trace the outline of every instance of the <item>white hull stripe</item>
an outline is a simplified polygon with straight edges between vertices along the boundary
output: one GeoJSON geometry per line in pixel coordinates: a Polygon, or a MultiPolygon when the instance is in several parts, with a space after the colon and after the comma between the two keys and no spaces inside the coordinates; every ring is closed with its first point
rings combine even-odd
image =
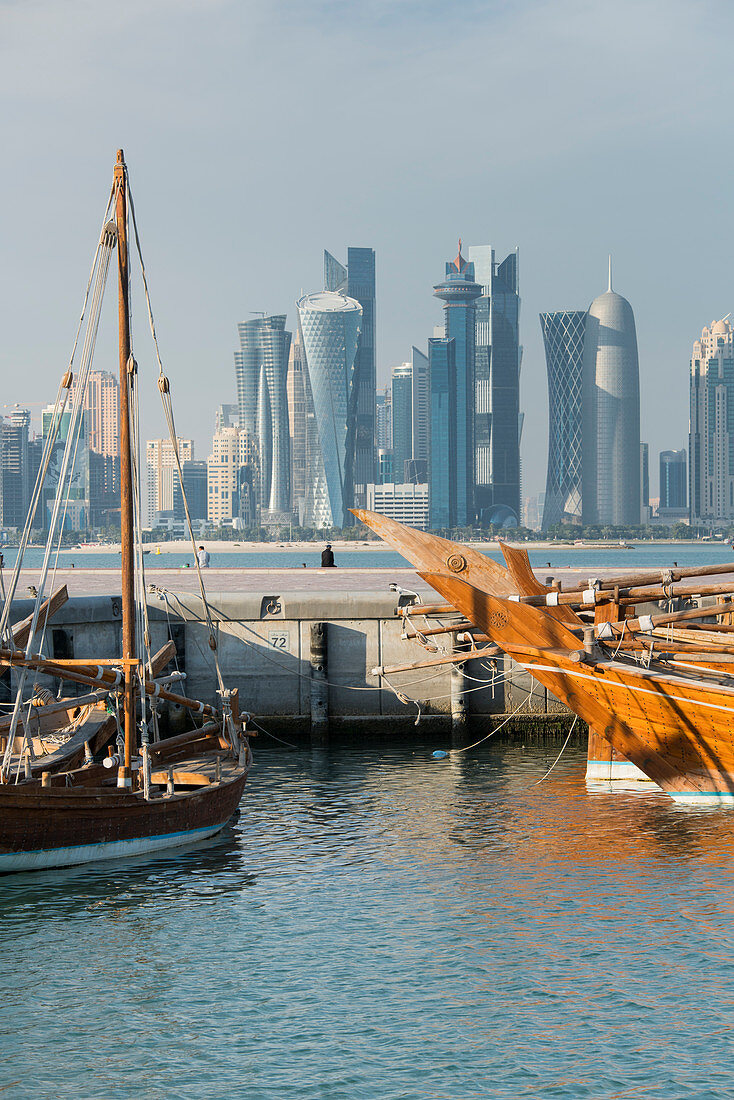
{"type": "MultiPolygon", "coordinates": [[[[628,683],[619,683],[606,679],[602,681],[600,678],[556,666],[547,666],[523,663],[525,668],[531,672],[535,670],[589,681],[597,685],[601,685],[609,689],[619,689],[629,692],[647,694],[658,699],[670,700],[683,703],[720,711],[734,715],[734,698],[731,705],[721,705],[660,692],[637,686],[632,686],[628,683]]],[[[691,685],[700,689],[702,685],[698,682],[691,681],[691,685]]],[[[629,668],[624,670],[629,674],[629,668]]],[[[654,673],[647,676],[655,676],[654,673]]]]}
{"type": "Polygon", "coordinates": [[[49,869],[103,860],[134,856],[168,848],[177,847],[213,836],[224,827],[226,821],[213,826],[142,838],[23,852],[0,854],[0,873],[49,869]]]}
{"type": "Polygon", "coordinates": [[[649,783],[655,782],[630,761],[609,761],[587,760],[586,779],[598,779],[610,781],[623,780],[627,781],[632,780],[649,783]]]}

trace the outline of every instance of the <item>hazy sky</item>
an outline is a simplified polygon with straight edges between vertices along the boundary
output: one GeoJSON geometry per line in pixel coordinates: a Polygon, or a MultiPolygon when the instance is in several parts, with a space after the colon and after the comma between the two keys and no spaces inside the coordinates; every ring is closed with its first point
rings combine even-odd
{"type": "MultiPolygon", "coordinates": [[[[501,257],[519,245],[522,309],[523,492],[544,489],[547,445],[547,387],[538,312],[583,307],[606,287],[607,253],[614,253],[615,288],[631,301],[637,320],[642,388],[642,436],[651,446],[651,490],[657,492],[657,452],[686,445],[690,346],[703,324],[733,309],[731,199],[734,5],[716,0],[454,0],[125,0],[0,0],[2,323],[3,403],[51,401],[69,353],[119,145],[127,154],[164,363],[172,379],[179,434],[195,438],[198,457],[207,457],[216,404],[233,399],[236,324],[256,311],[287,312],[292,327],[298,293],[321,288],[323,247],[343,259],[349,244],[376,248],[378,284],[378,382],[427,339],[442,313],[431,293],[461,235],[467,244],[492,243],[501,257]]],[[[111,302],[95,366],[116,370],[111,302]]],[[[133,319],[140,370],[155,377],[140,306],[133,319]]],[[[151,383],[143,435],[163,434],[158,399],[151,383]]]]}

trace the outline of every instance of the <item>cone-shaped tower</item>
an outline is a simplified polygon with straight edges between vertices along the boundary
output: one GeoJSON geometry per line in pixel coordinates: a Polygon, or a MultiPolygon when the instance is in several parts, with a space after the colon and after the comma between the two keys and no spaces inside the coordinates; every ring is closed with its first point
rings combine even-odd
{"type": "Polygon", "coordinates": [[[640,525],[640,416],[638,356],[634,315],[629,301],[612,290],[612,272],[610,255],[608,290],[593,301],[587,315],[584,346],[583,386],[583,523],[622,526],[640,525]]]}

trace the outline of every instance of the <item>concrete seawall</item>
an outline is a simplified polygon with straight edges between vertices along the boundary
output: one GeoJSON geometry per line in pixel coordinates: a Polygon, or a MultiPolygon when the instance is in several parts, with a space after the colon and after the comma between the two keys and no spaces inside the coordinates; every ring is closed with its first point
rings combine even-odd
{"type": "MultiPolygon", "coordinates": [[[[218,655],[225,683],[239,689],[241,708],[251,713],[270,733],[326,740],[330,736],[366,741],[372,736],[454,734],[455,740],[487,731],[498,718],[516,711],[531,735],[554,734],[567,709],[519,667],[505,659],[470,661],[454,672],[450,665],[393,673],[386,679],[374,674],[373,669],[429,660],[434,656],[417,643],[402,639],[402,618],[398,605],[411,599],[388,590],[390,581],[433,602],[439,598],[410,570],[311,571],[307,579],[300,570],[258,571],[243,577],[240,570],[216,570],[205,576],[218,655]],[[420,713],[421,734],[414,728],[420,713]]],[[[154,652],[171,636],[176,643],[180,669],[186,673],[185,693],[208,702],[217,702],[214,661],[202,601],[191,591],[197,580],[189,571],[150,570],[148,604],[154,652]]],[[[105,570],[76,570],[59,579],[68,580],[72,599],[51,621],[43,649],[47,656],[74,658],[112,658],[120,653],[120,600],[114,589],[114,572],[105,570]]],[[[31,600],[21,600],[14,608],[14,622],[31,612],[31,600]]],[[[432,638],[445,652],[451,652],[451,634],[432,638]]]]}

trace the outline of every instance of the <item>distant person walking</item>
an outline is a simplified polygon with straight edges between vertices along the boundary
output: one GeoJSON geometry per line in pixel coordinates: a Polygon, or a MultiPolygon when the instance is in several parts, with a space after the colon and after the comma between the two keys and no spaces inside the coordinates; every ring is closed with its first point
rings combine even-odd
{"type": "Polygon", "coordinates": [[[335,562],[333,552],[330,544],[327,544],[321,555],[321,567],[335,567],[335,562]]]}
{"type": "Polygon", "coordinates": [[[210,556],[203,545],[200,545],[198,549],[197,556],[199,567],[203,569],[209,567],[210,563],[210,556]]]}

